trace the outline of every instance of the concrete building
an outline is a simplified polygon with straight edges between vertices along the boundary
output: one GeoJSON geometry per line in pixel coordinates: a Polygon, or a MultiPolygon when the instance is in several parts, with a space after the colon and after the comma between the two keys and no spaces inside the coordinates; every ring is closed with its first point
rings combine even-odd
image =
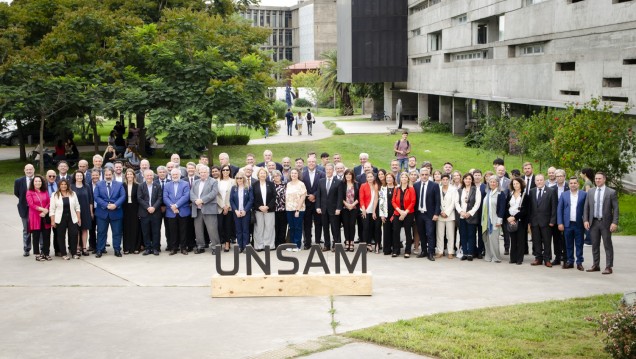
{"type": "Polygon", "coordinates": [[[311,62],[321,59],[321,54],[326,51],[336,49],[337,38],[336,25],[336,0],[299,0],[296,4],[289,6],[252,6],[241,15],[251,21],[254,26],[271,28],[272,32],[266,44],[262,45],[263,50],[272,52],[272,61],[288,60],[294,63],[311,62]]]}

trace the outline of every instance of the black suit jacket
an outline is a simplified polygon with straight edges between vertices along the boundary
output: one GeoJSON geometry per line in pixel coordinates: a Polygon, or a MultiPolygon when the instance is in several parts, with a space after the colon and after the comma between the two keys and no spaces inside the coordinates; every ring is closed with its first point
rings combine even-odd
{"type": "MultiPolygon", "coordinates": [[[[426,216],[431,219],[435,216],[439,216],[441,209],[441,201],[440,186],[433,181],[429,180],[426,189],[426,194],[425,199],[426,207],[427,211],[425,215],[426,216]]],[[[420,193],[422,182],[418,181],[413,186],[415,191],[416,197],[415,207],[414,209],[416,213],[419,211],[420,200],[420,193]]]]}
{"type": "MultiPolygon", "coordinates": [[[[362,174],[363,172],[363,167],[362,165],[358,165],[354,167],[354,173],[356,177],[362,174]]],[[[374,166],[372,166],[373,170],[373,171],[376,175],[378,172],[378,168],[374,166]]]]}
{"type": "MultiPolygon", "coordinates": [[[[283,171],[283,167],[281,163],[275,162],[276,168],[278,170],[282,172],[283,171]]],[[[262,162],[257,164],[258,167],[266,168],[267,169],[265,162],[262,162]]]]}
{"type": "Polygon", "coordinates": [[[317,170],[316,168],[315,172],[313,185],[312,187],[311,182],[309,176],[309,172],[308,168],[303,169],[302,178],[302,182],[304,183],[307,190],[307,195],[315,195],[318,190],[318,185],[321,179],[325,178],[325,173],[317,170]]]}
{"type": "Polygon", "coordinates": [[[529,201],[530,205],[529,222],[532,226],[547,226],[550,224],[556,225],[557,221],[557,191],[546,186],[545,185],[540,204],[537,200],[538,191],[536,187],[530,190],[529,201]]]}
{"type": "Polygon", "coordinates": [[[343,204],[343,186],[341,186],[341,182],[333,175],[331,185],[329,191],[327,191],[326,182],[327,184],[327,177],[320,179],[317,193],[316,194],[316,208],[320,208],[322,213],[327,213],[330,215],[335,215],[335,210],[342,210],[343,204]]]}
{"type": "Polygon", "coordinates": [[[149,194],[146,182],[144,182],[138,185],[137,194],[137,199],[139,203],[138,213],[139,217],[146,217],[150,215],[147,210],[151,206],[155,208],[155,212],[151,215],[154,216],[161,216],[161,212],[160,208],[163,203],[162,196],[163,198],[163,192],[161,188],[161,185],[158,181],[154,181],[152,187],[152,198],[149,198],[149,194]]]}
{"type": "Polygon", "coordinates": [[[275,186],[272,182],[266,180],[266,194],[265,198],[267,203],[263,203],[262,193],[261,188],[260,182],[256,182],[253,186],[253,207],[254,211],[259,211],[259,207],[264,205],[268,207],[268,212],[275,212],[276,191],[275,186]]]}
{"type": "MultiPolygon", "coordinates": [[[[528,187],[531,189],[536,187],[535,178],[537,177],[533,174],[530,179],[529,183],[526,183],[526,188],[525,190],[526,194],[529,194],[529,190],[528,187]]],[[[521,177],[525,182],[526,177],[527,176],[523,175],[521,177]]]]}
{"type": "Polygon", "coordinates": [[[19,214],[21,218],[28,218],[28,204],[26,200],[26,194],[28,189],[27,184],[26,175],[15,180],[14,185],[14,195],[19,199],[17,206],[19,214]]]}

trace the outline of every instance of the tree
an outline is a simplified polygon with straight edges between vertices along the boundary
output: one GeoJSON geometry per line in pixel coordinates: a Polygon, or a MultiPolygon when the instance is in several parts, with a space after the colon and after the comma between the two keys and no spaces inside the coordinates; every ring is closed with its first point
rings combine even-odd
{"type": "Polygon", "coordinates": [[[337,81],[337,52],[334,50],[328,51],[322,54],[322,56],[325,60],[325,62],[321,68],[321,73],[322,75],[320,85],[323,90],[330,93],[335,93],[338,95],[338,99],[342,113],[347,116],[353,115],[353,105],[352,107],[350,92],[351,84],[347,83],[342,83],[337,81]]]}
{"type": "Polygon", "coordinates": [[[316,71],[307,71],[291,75],[291,83],[292,87],[296,88],[301,87],[306,88],[315,102],[315,105],[318,106],[319,98],[322,94],[320,86],[320,74],[316,71]]]}

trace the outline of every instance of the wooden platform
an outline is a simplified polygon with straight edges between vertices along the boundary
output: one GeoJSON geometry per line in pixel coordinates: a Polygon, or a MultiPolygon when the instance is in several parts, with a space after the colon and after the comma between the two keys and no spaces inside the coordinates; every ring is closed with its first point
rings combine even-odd
{"type": "Polygon", "coordinates": [[[370,273],[356,273],[350,274],[345,274],[272,275],[257,275],[213,276],[212,281],[212,297],[251,297],[292,296],[344,296],[367,296],[372,295],[372,277],[370,273]]]}

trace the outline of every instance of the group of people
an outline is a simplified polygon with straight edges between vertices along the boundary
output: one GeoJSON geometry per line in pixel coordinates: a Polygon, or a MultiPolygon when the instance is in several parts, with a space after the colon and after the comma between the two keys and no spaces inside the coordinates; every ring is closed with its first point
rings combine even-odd
{"type": "Polygon", "coordinates": [[[233,165],[226,153],[219,154],[219,166],[209,166],[207,155],[200,156],[199,163],[189,162],[182,168],[179,155],[173,154],[169,163],[151,170],[149,160],[141,160],[137,171],[123,166],[120,161],[106,168],[102,155],[94,155],[92,170],[86,160],[80,160],[76,173],[68,174],[68,164],[61,162],[57,173],[51,169],[44,178],[34,174],[33,165],[25,165],[25,176],[15,180],[15,193],[23,226],[24,255],[28,256],[32,248],[37,260],[50,260],[50,231],[53,227],[55,254],[67,259],[93,253],[99,258],[107,252],[107,233],[110,226],[115,256],[137,253],[160,255],[161,225],[165,227],[168,254],[204,253],[208,247],[214,255],[218,246],[227,253],[235,242],[242,253],[250,243],[258,251],[288,242],[295,244],[294,252],[321,244],[323,251],[334,251],[335,243],[342,243],[346,251],[353,251],[357,242],[371,252],[409,258],[414,250],[421,257],[433,261],[444,256],[469,261],[477,258],[492,262],[503,262],[499,241],[503,235],[505,252],[511,264],[522,264],[528,251],[528,233],[532,235],[532,265],[575,267],[582,271],[584,234],[592,241],[593,265],[587,271],[600,271],[600,244],[602,239],[606,256],[605,274],[612,274],[613,254],[611,235],[617,228],[619,211],[616,192],[605,185],[605,174],[584,169],[581,174],[585,181],[583,190],[579,190],[579,177],[567,177],[563,170],[549,168],[546,175],[534,174],[531,162],[523,163],[523,174],[514,169],[509,176],[501,158],[494,161],[492,171],[471,170],[463,175],[448,161],[437,171],[427,161],[418,168],[416,158],[411,155],[406,133],[394,149],[402,158],[392,160],[388,170],[373,167],[366,153],[360,153],[360,165],[347,169],[339,155],[309,153],[306,157],[284,158],[278,164],[269,150],[263,152],[263,161],[257,164],[254,155],[248,154],[243,168],[233,165]]]}
{"type": "Polygon", "coordinates": [[[285,116],[287,127],[287,135],[292,136],[294,128],[296,130],[298,135],[301,136],[303,131],[303,126],[306,122],[307,126],[307,133],[309,136],[313,136],[313,124],[317,123],[313,114],[309,108],[304,116],[300,110],[295,116],[291,109],[292,108],[288,108],[285,116]]]}

